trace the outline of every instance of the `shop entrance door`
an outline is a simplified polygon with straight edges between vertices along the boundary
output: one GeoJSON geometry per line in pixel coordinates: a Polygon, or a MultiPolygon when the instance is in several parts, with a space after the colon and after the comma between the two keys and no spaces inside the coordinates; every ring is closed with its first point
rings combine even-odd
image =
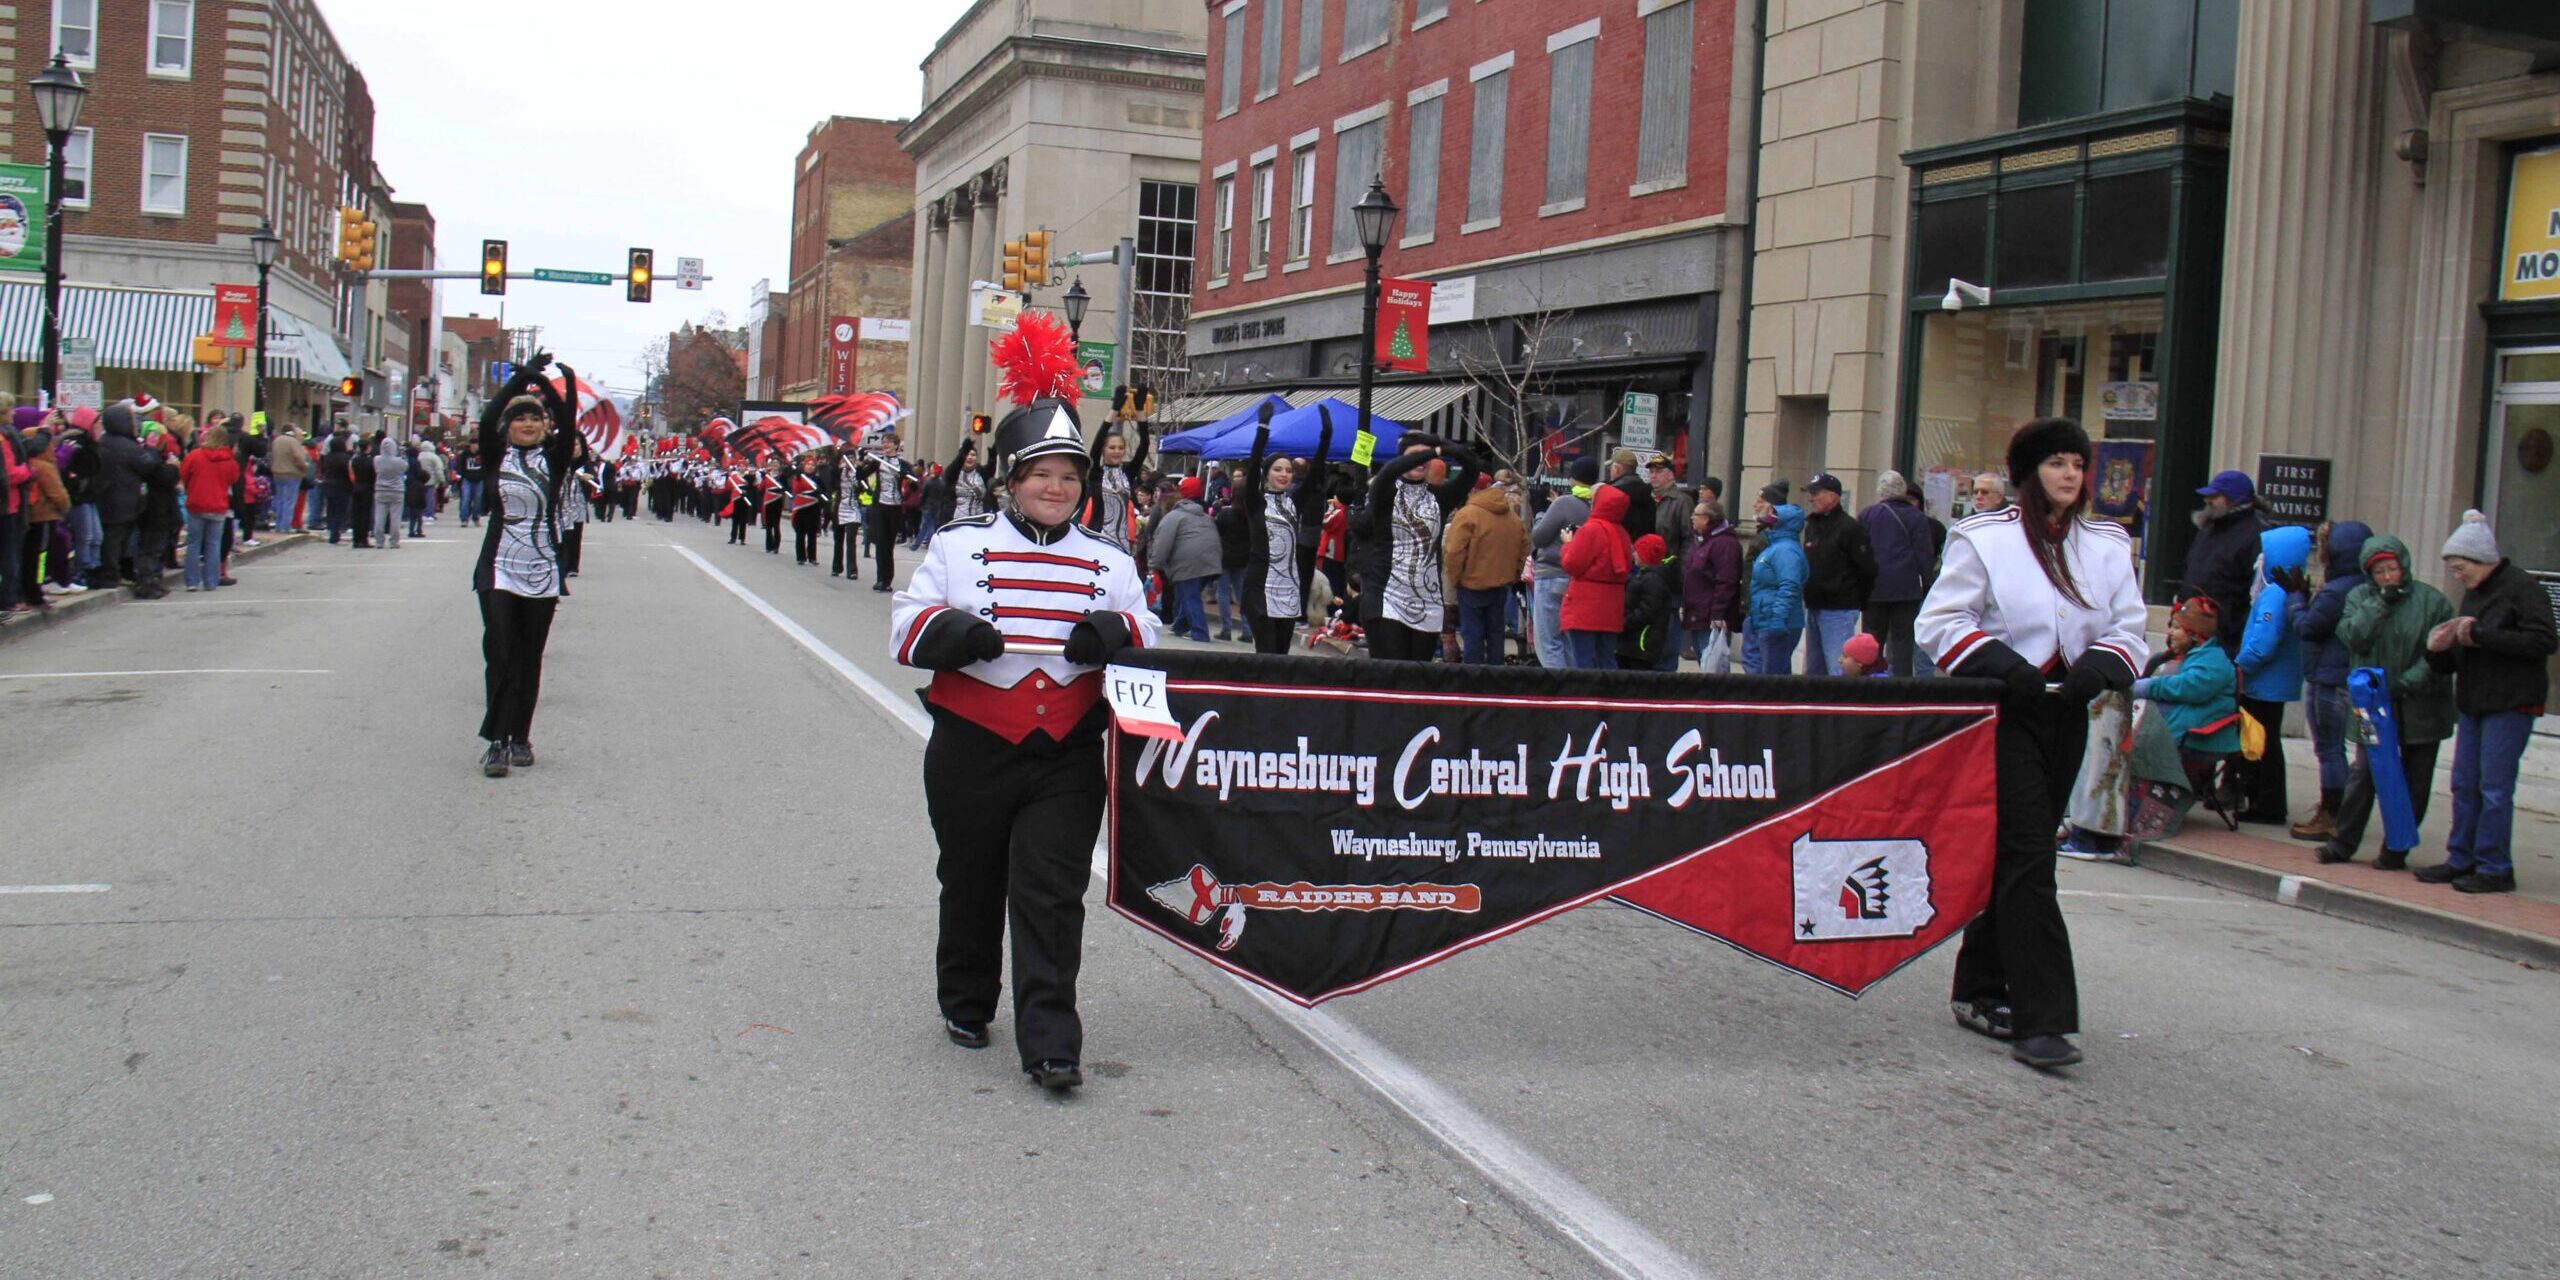
{"type": "MultiPolygon", "coordinates": [[[[2560,509],[2560,403],[2560,348],[2508,350],[2500,353],[2501,379],[2493,398],[2489,438],[2493,452],[2486,467],[2487,499],[2502,554],[2541,583],[2560,619],[2560,523],[2552,514],[2560,509]]],[[[2545,716],[2536,723],[2538,732],[2560,735],[2560,718],[2545,716]]],[[[2555,686],[2560,688],[2560,655],[2551,662],[2555,686]]]]}

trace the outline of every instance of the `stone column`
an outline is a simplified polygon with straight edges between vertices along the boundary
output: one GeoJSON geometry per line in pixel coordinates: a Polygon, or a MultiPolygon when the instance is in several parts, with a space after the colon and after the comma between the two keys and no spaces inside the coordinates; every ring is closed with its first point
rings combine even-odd
{"type": "MultiPolygon", "coordinates": [[[[1001,275],[1001,238],[998,213],[1004,182],[999,168],[982,173],[975,183],[974,226],[971,241],[973,279],[998,280],[1001,275]]],[[[969,400],[978,410],[994,414],[996,377],[987,344],[996,334],[980,327],[971,331],[967,352],[969,400]]]]}
{"type": "Polygon", "coordinates": [[[938,290],[949,229],[941,200],[934,200],[920,211],[918,226],[919,255],[911,286],[911,317],[907,386],[908,405],[912,412],[906,434],[919,440],[939,434],[952,410],[937,398],[935,380],[940,348],[937,339],[939,319],[949,305],[938,290]]]}
{"type": "Polygon", "coordinates": [[[2335,493],[2354,492],[2364,467],[2390,465],[2388,450],[2355,448],[2363,404],[2375,257],[2374,214],[2379,146],[2374,94],[2373,36],[2364,7],[2321,0],[2254,0],[2241,9],[2211,450],[2214,466],[2254,472],[2261,452],[2331,456],[2335,493]]]}
{"type": "Polygon", "coordinates": [[[939,279],[940,308],[934,340],[938,347],[934,362],[937,412],[954,420],[971,408],[964,378],[968,339],[971,332],[967,321],[972,235],[970,185],[943,197],[947,229],[939,279]]]}

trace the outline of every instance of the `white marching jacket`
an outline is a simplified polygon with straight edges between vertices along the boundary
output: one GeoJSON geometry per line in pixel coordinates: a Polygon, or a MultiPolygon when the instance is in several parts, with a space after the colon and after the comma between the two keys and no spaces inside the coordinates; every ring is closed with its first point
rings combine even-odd
{"type": "Polygon", "coordinates": [[[941,526],[907,585],[895,595],[890,637],[892,655],[902,664],[931,666],[920,653],[954,641],[980,620],[992,625],[1007,639],[1008,653],[935,674],[926,700],[1018,744],[1035,729],[1061,740],[1100,699],[1100,667],[1071,663],[1056,649],[1091,612],[1109,613],[1121,621],[1131,647],[1154,647],[1160,628],[1130,554],[1116,543],[1072,523],[1052,533],[1036,533],[1008,514],[987,513],[941,526]]]}
{"type": "Polygon", "coordinates": [[[2063,543],[2065,561],[2088,606],[2077,605],[2053,586],[2028,544],[2018,508],[2012,506],[1959,521],[1948,539],[1940,572],[1915,621],[1915,640],[1940,668],[1955,675],[1999,677],[2013,664],[2002,655],[2009,654],[2041,670],[2069,664],[2093,650],[2123,663],[2122,678],[2109,682],[2119,687],[2141,672],[2148,658],[2147,609],[2140,592],[2130,539],[2120,525],[2084,518],[2075,521],[2063,543]]]}

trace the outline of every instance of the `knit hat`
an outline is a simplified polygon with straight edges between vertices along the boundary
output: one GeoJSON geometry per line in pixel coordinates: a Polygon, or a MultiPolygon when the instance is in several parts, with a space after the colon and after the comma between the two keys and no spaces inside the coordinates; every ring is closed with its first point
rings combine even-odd
{"type": "Polygon", "coordinates": [[[1177,490],[1181,498],[1189,500],[1197,500],[1202,496],[1203,486],[1201,478],[1197,476],[1187,476],[1180,479],[1177,490]]]}
{"type": "Polygon", "coordinates": [[[1663,562],[1668,554],[1667,543],[1657,534],[1648,533],[1635,540],[1633,547],[1634,558],[1639,565],[1651,565],[1663,562]]]}
{"type": "Polygon", "coordinates": [[[1759,491],[1759,498],[1773,506],[1785,504],[1788,500],[1791,492],[1790,482],[1785,477],[1775,477],[1759,491]]]}
{"type": "Polygon", "coordinates": [[[2459,526],[2443,545],[2442,554],[2444,558],[2459,558],[2494,566],[2502,560],[2487,517],[2477,509],[2466,510],[2459,526]]]}
{"type": "Polygon", "coordinates": [[[2171,616],[2171,623],[2201,640],[2213,638],[2218,632],[2218,609],[2209,597],[2195,596],[2176,607],[2171,616]]]}
{"type": "Polygon", "coordinates": [[[2012,438],[2007,450],[2007,465],[2010,483],[2022,492],[2035,482],[2038,469],[2046,459],[2064,453],[2077,453],[2087,463],[2093,463],[2093,450],[2089,437],[2077,422],[2064,418],[2045,418],[2031,421],[2019,428],[2012,438]]]}
{"type": "Polygon", "coordinates": [[[1596,458],[1586,455],[1574,460],[1568,468],[1568,476],[1574,483],[1584,485],[1595,484],[1599,478],[1599,463],[1596,458]]]}
{"type": "Polygon", "coordinates": [[[1852,636],[1844,643],[1841,655],[1845,660],[1855,662],[1864,667],[1872,668],[1880,664],[1882,655],[1881,642],[1873,634],[1861,632],[1852,636]]]}
{"type": "Polygon", "coordinates": [[[509,401],[502,412],[501,423],[529,414],[549,420],[550,415],[549,407],[540,397],[529,394],[520,394],[509,401]]]}
{"type": "Polygon", "coordinates": [[[45,410],[32,406],[19,406],[11,410],[11,426],[20,430],[24,430],[35,426],[45,418],[45,410]]]}

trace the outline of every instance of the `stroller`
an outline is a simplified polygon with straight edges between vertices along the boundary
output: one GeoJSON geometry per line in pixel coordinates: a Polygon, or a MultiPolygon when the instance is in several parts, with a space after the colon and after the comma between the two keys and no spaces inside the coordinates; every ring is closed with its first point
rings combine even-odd
{"type": "MultiPolygon", "coordinates": [[[[2146,842],[2174,836],[2182,827],[2188,813],[2199,802],[2221,819],[2227,830],[2238,831],[2238,816],[2217,793],[2214,774],[2226,755],[2195,750],[2177,740],[2155,708],[2145,704],[2136,720],[2131,738],[2125,839],[2130,842],[2146,842]]],[[[2238,711],[2230,716],[2191,730],[2188,736],[2196,739],[2237,723],[2238,711]]]]}

